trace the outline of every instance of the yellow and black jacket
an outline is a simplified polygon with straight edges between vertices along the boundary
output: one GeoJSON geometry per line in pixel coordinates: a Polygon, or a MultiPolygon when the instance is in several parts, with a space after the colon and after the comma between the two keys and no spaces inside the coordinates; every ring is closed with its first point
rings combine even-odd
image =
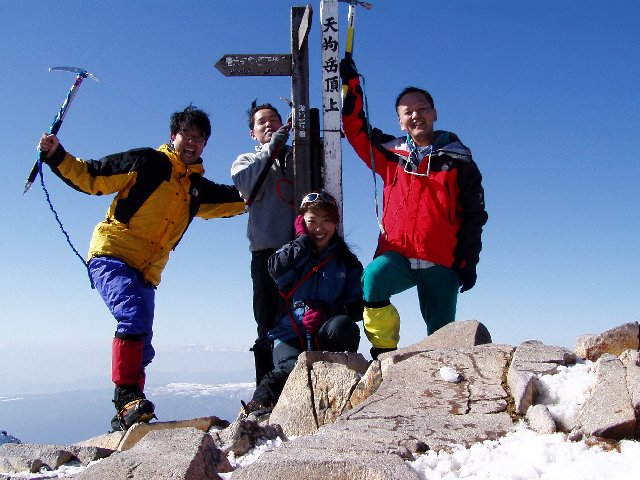
{"type": "Polygon", "coordinates": [[[202,218],[230,217],[244,212],[244,202],[235,187],[217,184],[203,177],[204,169],[200,158],[197,164],[185,165],[170,145],[164,144],[156,150],[149,148],[136,149],[107,156],[99,160],[84,161],[67,153],[61,145],[47,162],[55,174],[71,187],[86,194],[98,195],[118,193],[107,211],[106,219],[96,226],[90,244],[88,257],[107,256],[118,258],[141,272],[145,279],[155,285],[160,284],[161,274],[168,260],[170,251],[175,248],[195,215],[202,218]]]}

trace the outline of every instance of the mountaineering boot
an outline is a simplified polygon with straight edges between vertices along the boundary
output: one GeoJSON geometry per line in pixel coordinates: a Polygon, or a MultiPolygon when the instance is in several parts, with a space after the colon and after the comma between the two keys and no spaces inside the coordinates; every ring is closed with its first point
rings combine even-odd
{"type": "Polygon", "coordinates": [[[242,419],[246,418],[257,421],[262,420],[269,417],[264,416],[270,416],[273,409],[273,404],[266,406],[255,400],[251,400],[250,402],[246,403],[241,400],[242,407],[239,414],[238,419],[242,419]]]}
{"type": "Polygon", "coordinates": [[[383,354],[384,353],[397,350],[396,348],[383,348],[373,347],[370,349],[370,353],[373,360],[377,360],[379,355],[383,354]]]}
{"type": "Polygon", "coordinates": [[[157,418],[154,413],[154,404],[148,400],[140,389],[138,385],[121,385],[115,387],[113,402],[117,412],[111,420],[111,424],[113,431],[126,431],[133,425],[137,423],[149,422],[152,418],[157,418]]]}

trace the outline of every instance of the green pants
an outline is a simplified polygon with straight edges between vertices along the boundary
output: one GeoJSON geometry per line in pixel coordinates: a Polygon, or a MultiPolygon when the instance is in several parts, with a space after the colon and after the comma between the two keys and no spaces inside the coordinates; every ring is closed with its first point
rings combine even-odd
{"type": "Polygon", "coordinates": [[[458,274],[452,269],[439,265],[424,269],[411,269],[409,260],[397,252],[388,251],[375,258],[364,270],[362,282],[365,305],[365,332],[375,348],[396,348],[399,338],[399,316],[390,303],[391,296],[416,286],[420,305],[420,310],[427,327],[427,333],[431,334],[445,325],[455,320],[456,307],[459,284],[458,274]]]}

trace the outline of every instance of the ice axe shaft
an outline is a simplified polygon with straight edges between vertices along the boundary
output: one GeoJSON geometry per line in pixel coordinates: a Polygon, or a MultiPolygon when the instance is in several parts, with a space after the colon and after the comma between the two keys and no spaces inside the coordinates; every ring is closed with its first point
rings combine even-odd
{"type": "Polygon", "coordinates": [[[350,57],[352,53],[353,49],[354,23],[355,11],[357,6],[361,6],[368,10],[372,9],[373,5],[370,3],[357,0],[338,0],[338,2],[347,3],[349,4],[348,17],[348,24],[347,37],[345,45],[345,56],[350,57]]]}
{"type": "MultiPolygon", "coordinates": [[[[57,134],[67,113],[71,103],[76,94],[78,89],[85,78],[90,78],[96,81],[99,81],[94,75],[81,68],[73,67],[51,67],[48,71],[69,71],[77,74],[76,78],[63,103],[62,106],[52,122],[49,132],[51,134],[57,134]]],[[[31,187],[37,176],[44,156],[43,152],[39,151],[37,159],[29,175],[24,188],[23,194],[26,194],[31,187]]]]}
{"type": "MultiPolygon", "coordinates": [[[[348,17],[348,25],[347,36],[345,46],[345,58],[351,58],[353,50],[354,28],[355,10],[358,5],[363,7],[369,11],[374,6],[370,3],[356,0],[337,0],[341,2],[349,4],[348,17]]],[[[343,100],[346,95],[348,88],[347,84],[342,86],[342,94],[343,100]]]]}
{"type": "Polygon", "coordinates": [[[345,46],[345,57],[351,57],[353,49],[354,26],[355,8],[354,4],[350,4],[348,12],[348,25],[347,36],[345,46]]]}

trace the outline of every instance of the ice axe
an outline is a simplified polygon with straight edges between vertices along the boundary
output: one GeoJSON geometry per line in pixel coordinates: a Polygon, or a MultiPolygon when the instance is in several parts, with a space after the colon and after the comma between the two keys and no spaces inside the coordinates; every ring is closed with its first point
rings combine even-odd
{"type": "MultiPolygon", "coordinates": [[[[349,59],[352,57],[354,32],[354,20],[356,7],[359,5],[370,11],[373,6],[371,3],[355,0],[338,0],[338,2],[349,3],[348,18],[348,25],[347,36],[345,46],[345,58],[349,59]]],[[[348,85],[343,85],[342,90],[342,94],[343,98],[347,94],[348,85]]]]}
{"type": "MultiPolygon", "coordinates": [[[[57,134],[65,117],[71,103],[75,95],[83,80],[88,77],[96,81],[99,81],[94,75],[81,68],[73,67],[61,66],[59,67],[51,67],[48,71],[69,71],[77,74],[76,78],[61,108],[55,117],[49,131],[50,134],[57,134]]],[[[23,195],[29,190],[36,178],[41,167],[44,156],[43,152],[39,151],[37,159],[30,173],[24,188],[23,195]]]]}
{"type": "Polygon", "coordinates": [[[288,105],[290,109],[290,113],[287,117],[286,123],[292,123],[293,119],[294,111],[294,105],[292,101],[287,98],[283,97],[278,97],[288,105]]]}

